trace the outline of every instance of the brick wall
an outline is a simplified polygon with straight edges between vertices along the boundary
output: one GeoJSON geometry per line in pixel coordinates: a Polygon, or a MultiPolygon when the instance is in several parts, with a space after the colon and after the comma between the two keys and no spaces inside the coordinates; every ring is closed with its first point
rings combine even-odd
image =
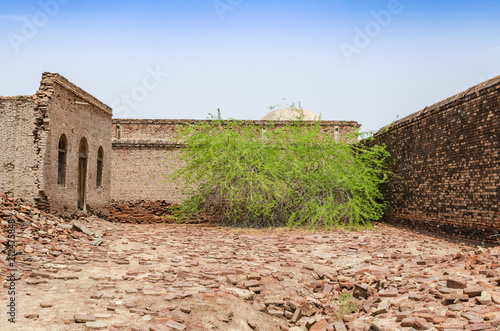
{"type": "Polygon", "coordinates": [[[392,207],[385,214],[384,220],[447,234],[457,237],[492,242],[492,235],[500,234],[500,76],[499,76],[413,114],[379,130],[375,136],[375,143],[385,143],[396,162],[394,168],[396,176],[390,179],[385,194],[392,207]]]}
{"type": "MultiPolygon", "coordinates": [[[[177,134],[179,129],[187,125],[194,125],[204,123],[210,123],[210,120],[153,120],[131,119],[114,119],[112,129],[112,138],[127,140],[128,139],[139,141],[141,140],[166,142],[164,141],[176,142],[177,134]]],[[[325,133],[337,136],[340,138],[345,136],[354,129],[361,127],[356,121],[322,121],[321,124],[325,133]]],[[[292,123],[291,121],[271,121],[250,120],[246,121],[242,121],[242,125],[263,126],[270,123],[278,127],[288,125],[292,123]]]]}
{"type": "Polygon", "coordinates": [[[86,206],[87,210],[99,215],[108,216],[111,187],[111,120],[112,114],[110,108],[93,97],[58,74],[44,73],[38,94],[46,94],[47,115],[50,121],[50,132],[47,139],[47,146],[44,158],[44,172],[42,190],[47,196],[50,207],[50,211],[65,215],[71,215],[78,211],[78,167],[80,142],[82,138],[86,139],[88,146],[86,188],[86,206]],[[65,184],[60,186],[57,182],[58,166],[58,145],[60,137],[64,134],[67,138],[68,143],[67,154],[66,177],[65,184]],[[97,187],[97,156],[99,147],[103,147],[103,166],[102,187],[97,187]]]}
{"type": "Polygon", "coordinates": [[[44,73],[39,89],[34,96],[0,97],[0,168],[0,193],[7,193],[12,196],[23,198],[44,210],[69,216],[78,211],[78,157],[80,138],[85,137],[88,143],[87,187],[86,204],[89,210],[101,215],[108,215],[111,187],[111,109],[87,93],[58,74],[44,73]],[[66,180],[63,186],[57,184],[58,170],[58,143],[62,134],[66,135],[68,143],[67,150],[66,180]],[[97,158],[97,151],[100,146],[104,149],[103,168],[103,184],[101,188],[96,188],[97,158]]]}
{"type": "Polygon", "coordinates": [[[164,201],[147,200],[140,200],[136,201],[130,201],[123,203],[112,201],[110,205],[110,217],[107,219],[112,222],[141,224],[156,223],[174,223],[175,219],[172,215],[172,205],[164,201]]]}
{"type": "Polygon", "coordinates": [[[16,97],[0,97],[0,189],[1,193],[6,193],[15,198],[22,198],[32,203],[39,197],[39,183],[41,167],[41,161],[39,157],[40,152],[39,147],[43,150],[43,146],[38,146],[37,143],[43,135],[40,125],[43,121],[42,116],[37,106],[37,100],[36,96],[20,96],[16,97]]]}
{"type": "Polygon", "coordinates": [[[152,142],[148,143],[144,142],[128,143],[113,141],[113,148],[112,171],[112,187],[111,196],[113,200],[120,201],[149,200],[163,200],[173,203],[178,203],[182,198],[182,184],[177,181],[170,181],[175,170],[183,166],[178,156],[179,152],[179,146],[152,142]]]}
{"type": "MultiPolygon", "coordinates": [[[[182,190],[183,184],[179,181],[172,181],[172,176],[175,170],[183,166],[179,158],[179,154],[182,144],[177,138],[177,131],[184,126],[210,122],[206,120],[147,120],[125,119],[113,119],[113,138],[112,189],[111,196],[112,200],[119,201],[150,200],[164,200],[170,203],[178,203],[183,199],[182,190]]],[[[325,133],[335,135],[342,139],[346,134],[359,127],[358,122],[348,121],[323,121],[322,123],[325,133]]],[[[250,125],[261,126],[270,122],[262,121],[244,121],[242,125],[250,125]]],[[[290,122],[283,122],[278,123],[272,122],[276,125],[285,125],[290,122]]]]}

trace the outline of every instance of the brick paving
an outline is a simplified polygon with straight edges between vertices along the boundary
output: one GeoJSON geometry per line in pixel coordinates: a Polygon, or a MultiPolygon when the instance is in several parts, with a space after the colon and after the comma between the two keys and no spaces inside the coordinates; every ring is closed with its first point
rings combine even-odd
{"type": "MultiPolygon", "coordinates": [[[[16,239],[18,255],[16,261],[16,325],[9,324],[6,313],[0,317],[0,330],[294,330],[498,330],[500,326],[500,246],[487,248],[457,243],[381,224],[375,225],[373,229],[357,232],[327,231],[303,231],[287,229],[263,230],[236,229],[204,225],[146,224],[115,224],[96,218],[83,218],[73,224],[12,201],[0,203],[1,233],[0,273],[3,280],[11,273],[7,270],[6,252],[8,220],[16,219],[16,239]],[[354,312],[345,311],[339,301],[343,291],[353,294],[354,312]]],[[[9,282],[4,281],[0,296],[2,305],[7,303],[9,282]]]]}

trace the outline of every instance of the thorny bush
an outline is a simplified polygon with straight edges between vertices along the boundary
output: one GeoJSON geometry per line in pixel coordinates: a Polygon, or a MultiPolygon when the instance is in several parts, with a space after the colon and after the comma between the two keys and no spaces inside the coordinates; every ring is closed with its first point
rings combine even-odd
{"type": "Polygon", "coordinates": [[[181,138],[187,146],[182,149],[181,157],[187,166],[177,171],[175,179],[181,178],[186,184],[186,193],[188,197],[180,206],[189,217],[203,213],[211,215],[215,220],[236,225],[257,227],[268,226],[296,225],[358,228],[369,225],[371,220],[378,220],[387,206],[380,191],[381,185],[386,182],[389,171],[386,165],[389,155],[384,146],[377,145],[370,147],[358,141],[359,136],[357,132],[350,137],[337,141],[332,134],[325,134],[319,121],[294,120],[287,125],[268,123],[261,126],[249,125],[239,120],[223,120],[218,116],[208,123],[189,127],[181,132],[181,138]]]}

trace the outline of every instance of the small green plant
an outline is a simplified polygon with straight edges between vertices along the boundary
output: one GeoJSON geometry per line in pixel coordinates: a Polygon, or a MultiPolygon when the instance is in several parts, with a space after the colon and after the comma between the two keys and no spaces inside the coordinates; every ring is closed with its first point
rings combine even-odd
{"type": "Polygon", "coordinates": [[[339,311],[342,316],[351,314],[355,312],[357,308],[357,306],[355,302],[351,293],[344,289],[339,296],[338,302],[337,303],[339,307],[339,311]]]}

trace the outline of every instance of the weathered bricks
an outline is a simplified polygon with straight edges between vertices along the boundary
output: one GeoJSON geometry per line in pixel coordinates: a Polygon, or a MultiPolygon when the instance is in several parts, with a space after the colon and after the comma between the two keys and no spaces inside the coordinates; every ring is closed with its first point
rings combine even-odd
{"type": "Polygon", "coordinates": [[[500,133],[498,126],[500,119],[500,76],[498,76],[395,122],[379,130],[370,144],[385,144],[395,161],[393,169],[396,176],[390,178],[384,195],[392,207],[385,213],[384,220],[452,236],[494,243],[500,230],[500,211],[498,203],[498,188],[500,184],[500,133]]]}
{"type": "MultiPolygon", "coordinates": [[[[114,201],[126,201],[147,200],[152,201],[165,200],[171,203],[179,203],[183,198],[183,184],[181,180],[171,181],[174,171],[184,166],[179,156],[180,150],[183,146],[178,137],[178,131],[189,125],[206,124],[210,120],[157,120],[135,119],[114,119],[112,123],[112,145],[113,151],[112,178],[113,182],[111,196],[114,201]]],[[[349,133],[361,126],[356,121],[321,121],[324,134],[337,136],[341,139],[347,137],[349,133]]],[[[243,121],[242,125],[261,127],[269,123],[269,121],[243,121]]],[[[292,123],[284,120],[283,122],[273,122],[277,127],[292,123]]]]}
{"type": "Polygon", "coordinates": [[[173,223],[175,219],[171,214],[173,205],[163,200],[150,201],[138,200],[138,201],[118,202],[113,200],[110,204],[110,215],[108,219],[109,221],[123,223],[149,224],[154,223],[173,223]]]}
{"type": "Polygon", "coordinates": [[[112,112],[110,108],[60,75],[46,72],[42,76],[40,87],[34,96],[0,97],[0,164],[3,168],[0,172],[0,194],[8,193],[10,197],[22,198],[43,210],[69,217],[78,212],[78,182],[79,148],[82,138],[87,141],[86,194],[85,205],[89,211],[102,216],[107,216],[111,189],[111,122],[112,112]],[[65,179],[63,183],[58,184],[59,141],[62,136],[66,136],[65,179]],[[102,166],[102,187],[97,187],[98,148],[103,150],[102,166]]]}

